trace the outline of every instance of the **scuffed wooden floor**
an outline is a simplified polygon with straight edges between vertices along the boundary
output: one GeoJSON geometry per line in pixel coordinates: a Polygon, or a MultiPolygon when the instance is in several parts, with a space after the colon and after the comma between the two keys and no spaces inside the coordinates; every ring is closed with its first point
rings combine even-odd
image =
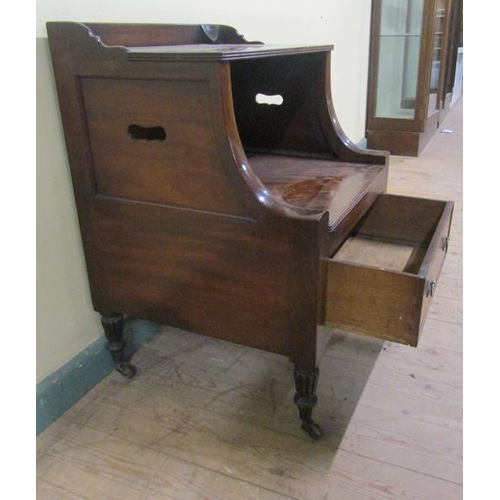
{"type": "Polygon", "coordinates": [[[138,376],[128,382],[114,372],[37,438],[37,500],[81,499],[162,500],[174,499],[347,500],[368,499],[459,500],[462,496],[462,99],[453,107],[442,126],[454,133],[437,133],[419,158],[391,157],[389,192],[456,201],[450,248],[418,349],[335,331],[322,361],[315,418],[326,433],[320,442],[312,442],[300,428],[293,397],[292,367],[287,358],[168,328],[137,352],[133,360],[139,368],[138,376]]]}

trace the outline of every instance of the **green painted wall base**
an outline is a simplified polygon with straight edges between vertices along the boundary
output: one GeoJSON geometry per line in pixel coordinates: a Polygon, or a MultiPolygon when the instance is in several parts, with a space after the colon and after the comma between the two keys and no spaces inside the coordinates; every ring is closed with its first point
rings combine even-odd
{"type": "MultiPolygon", "coordinates": [[[[45,429],[89,391],[95,385],[115,369],[110,354],[106,348],[106,340],[103,336],[61,368],[38,384],[36,392],[36,413],[37,435],[45,429]]],[[[141,320],[132,319],[126,321],[125,326],[124,338],[126,343],[126,357],[130,356],[142,345],[150,340],[161,329],[162,325],[141,320]]]]}

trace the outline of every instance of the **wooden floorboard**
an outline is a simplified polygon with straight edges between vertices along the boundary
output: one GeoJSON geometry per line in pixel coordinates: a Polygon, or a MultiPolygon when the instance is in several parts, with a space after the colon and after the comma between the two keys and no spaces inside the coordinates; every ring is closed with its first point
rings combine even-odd
{"type": "Polygon", "coordinates": [[[460,99],[441,126],[454,133],[436,133],[419,158],[391,157],[388,192],[455,201],[451,238],[447,257],[418,349],[339,331],[328,331],[332,336],[321,364],[318,389],[319,403],[314,412],[325,433],[323,440],[313,443],[300,428],[293,400],[294,388],[288,359],[168,327],[135,354],[135,363],[141,368],[136,378],[126,381],[113,372],[37,438],[37,500],[119,499],[156,500],[164,499],[359,500],[405,499],[420,500],[457,500],[462,498],[462,278],[463,205],[462,190],[462,103],[460,99]]]}

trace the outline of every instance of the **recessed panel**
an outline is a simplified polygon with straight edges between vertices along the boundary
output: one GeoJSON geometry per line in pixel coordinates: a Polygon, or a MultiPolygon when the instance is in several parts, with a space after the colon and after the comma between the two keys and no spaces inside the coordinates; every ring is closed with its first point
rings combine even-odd
{"type": "Polygon", "coordinates": [[[83,78],[81,84],[84,102],[96,190],[98,194],[135,200],[224,213],[229,211],[232,197],[223,195],[227,189],[227,180],[220,164],[213,132],[209,81],[190,81],[90,78],[83,78]]]}

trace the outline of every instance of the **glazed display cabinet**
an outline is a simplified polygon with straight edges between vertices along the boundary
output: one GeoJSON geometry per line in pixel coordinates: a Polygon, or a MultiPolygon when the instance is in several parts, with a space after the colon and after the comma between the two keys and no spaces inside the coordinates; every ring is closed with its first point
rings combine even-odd
{"type": "Polygon", "coordinates": [[[446,87],[447,66],[451,63],[448,52],[454,44],[450,43],[450,14],[454,6],[454,0],[373,0],[370,51],[369,84],[367,120],[367,144],[369,148],[384,150],[397,155],[418,156],[428,141],[436,131],[444,115],[443,111],[449,106],[450,93],[446,87]]]}

